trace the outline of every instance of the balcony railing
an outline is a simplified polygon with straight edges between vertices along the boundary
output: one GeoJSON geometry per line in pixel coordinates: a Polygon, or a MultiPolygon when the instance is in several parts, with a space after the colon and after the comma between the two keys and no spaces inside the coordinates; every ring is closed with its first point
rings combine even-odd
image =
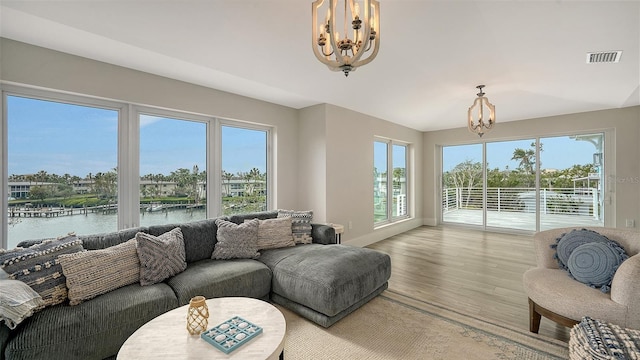
{"type": "MultiPolygon", "coordinates": [[[[540,203],[541,213],[548,214],[557,214],[599,217],[599,191],[594,188],[540,188],[540,203]]],[[[486,207],[488,211],[507,212],[536,212],[536,191],[532,188],[487,188],[486,207]]],[[[442,195],[442,205],[443,213],[459,209],[479,210],[483,208],[483,189],[476,187],[470,188],[444,188],[442,195]]]]}

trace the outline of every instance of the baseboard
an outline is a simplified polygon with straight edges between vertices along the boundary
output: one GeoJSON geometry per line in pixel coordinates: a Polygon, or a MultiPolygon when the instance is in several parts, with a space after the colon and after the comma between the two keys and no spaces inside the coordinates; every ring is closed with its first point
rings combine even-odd
{"type": "Polygon", "coordinates": [[[343,242],[342,244],[360,247],[364,247],[395,235],[405,232],[423,225],[423,219],[407,219],[407,220],[394,223],[381,227],[366,235],[343,242]]]}

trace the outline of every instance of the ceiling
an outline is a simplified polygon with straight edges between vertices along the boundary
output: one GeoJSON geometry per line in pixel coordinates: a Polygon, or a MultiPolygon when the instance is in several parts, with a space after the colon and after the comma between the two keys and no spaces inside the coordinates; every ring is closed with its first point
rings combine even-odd
{"type": "Polygon", "coordinates": [[[485,84],[486,95],[496,107],[497,123],[564,114],[640,105],[640,1],[460,1],[380,0],[380,50],[376,59],[346,77],[340,72],[332,72],[313,56],[311,34],[311,0],[208,0],[162,1],[158,0],[104,1],[10,1],[0,0],[0,36],[77,55],[296,108],[301,108],[320,103],[329,103],[423,131],[464,127],[467,110],[476,96],[476,85],[485,84]],[[586,64],[587,52],[623,50],[620,63],[586,64]]]}

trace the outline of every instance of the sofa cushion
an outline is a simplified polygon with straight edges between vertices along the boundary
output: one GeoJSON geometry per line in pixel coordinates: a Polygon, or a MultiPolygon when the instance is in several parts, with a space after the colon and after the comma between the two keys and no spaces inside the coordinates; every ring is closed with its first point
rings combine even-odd
{"type": "Polygon", "coordinates": [[[581,282],[592,287],[601,289],[601,291],[606,293],[610,291],[611,282],[616,271],[622,262],[628,258],[623,249],[613,241],[605,243],[596,242],[588,243],[579,246],[574,249],[569,257],[567,264],[570,273],[572,277],[581,282]]]}
{"type": "Polygon", "coordinates": [[[278,210],[278,218],[288,217],[292,217],[292,230],[294,241],[298,244],[308,244],[312,243],[312,228],[311,224],[313,217],[313,211],[305,211],[283,210],[278,210]]]}
{"type": "Polygon", "coordinates": [[[177,274],[185,270],[187,266],[185,258],[185,251],[182,233],[180,228],[176,228],[159,236],[155,236],[140,232],[136,234],[137,246],[137,251],[140,262],[140,284],[144,286],[157,283],[177,274]]]}
{"type": "Polygon", "coordinates": [[[229,215],[228,221],[232,222],[236,224],[242,224],[246,220],[256,219],[261,220],[276,218],[278,214],[278,211],[263,211],[259,212],[229,215]]]}
{"type": "Polygon", "coordinates": [[[27,248],[21,248],[0,252],[0,267],[9,274],[9,278],[22,281],[29,285],[42,297],[45,306],[50,306],[66,301],[67,295],[66,279],[58,259],[59,255],[78,252],[83,250],[82,242],[74,234],[59,238],[47,240],[27,248]]]}
{"type": "MultiPolygon", "coordinates": [[[[148,232],[148,227],[137,227],[113,232],[97,234],[83,235],[78,236],[83,242],[84,249],[91,250],[98,250],[114,246],[128,241],[134,238],[138,232],[148,232]]],[[[172,230],[175,226],[171,228],[172,230]]]]}
{"type": "Polygon", "coordinates": [[[40,295],[29,286],[22,281],[7,279],[0,279],[0,322],[4,322],[10,329],[15,329],[17,325],[30,316],[44,305],[44,303],[40,295]]]}
{"type": "Polygon", "coordinates": [[[609,241],[609,239],[593,230],[585,229],[574,229],[571,231],[564,234],[556,240],[556,244],[551,245],[556,248],[556,258],[558,261],[558,266],[562,269],[568,270],[567,265],[569,257],[574,249],[583,244],[594,242],[598,242],[605,243],[609,241]]]}
{"type": "Polygon", "coordinates": [[[104,249],[87,251],[71,254],[60,255],[59,259],[66,279],[69,301],[70,305],[77,305],[84,301],[124,286],[135,283],[140,281],[140,263],[136,248],[136,240],[132,239],[124,243],[104,249]]]}
{"type": "Polygon", "coordinates": [[[58,359],[73,360],[102,359],[115,355],[129,336],[148,321],[178,306],[177,300],[173,291],[168,285],[161,283],[149,286],[134,284],[117,289],[75,306],[60,304],[36,313],[22,323],[17,331],[10,337],[5,350],[6,359],[58,359]]]}
{"type": "Polygon", "coordinates": [[[294,246],[296,245],[292,233],[292,223],[291,218],[276,218],[274,219],[259,220],[257,246],[259,250],[294,246]]]}
{"type": "Polygon", "coordinates": [[[216,260],[209,259],[191,263],[185,271],[169,279],[166,283],[173,288],[180,305],[188,304],[193,296],[200,295],[210,298],[233,296],[260,298],[268,296],[271,286],[271,272],[267,266],[255,260],[246,259],[216,260]]]}
{"type": "Polygon", "coordinates": [[[257,244],[259,220],[253,219],[239,225],[222,219],[216,219],[216,225],[218,226],[217,241],[211,256],[212,259],[241,259],[243,258],[254,259],[259,256],[257,244]]]}
{"type": "MultiPolygon", "coordinates": [[[[185,250],[186,262],[189,263],[210,258],[213,251],[216,240],[217,226],[214,219],[207,219],[198,221],[175,224],[150,226],[146,232],[155,236],[158,236],[171,230],[177,227],[181,229],[183,236],[185,250]]],[[[223,217],[222,219],[227,219],[223,217]]]]}
{"type": "Polygon", "coordinates": [[[294,247],[268,250],[264,251],[259,259],[267,265],[273,272],[272,292],[330,317],[338,314],[372,293],[385,284],[390,277],[391,271],[390,256],[371,249],[340,245],[301,244],[294,247]]]}

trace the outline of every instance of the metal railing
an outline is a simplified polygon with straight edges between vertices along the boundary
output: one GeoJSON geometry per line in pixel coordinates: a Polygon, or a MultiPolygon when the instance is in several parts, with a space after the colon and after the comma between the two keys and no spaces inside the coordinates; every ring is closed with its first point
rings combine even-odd
{"type": "MultiPolygon", "coordinates": [[[[540,202],[541,212],[545,214],[557,214],[591,216],[598,217],[599,211],[599,191],[594,188],[540,188],[540,202]]],[[[490,211],[519,212],[536,212],[536,193],[535,188],[487,188],[486,208],[490,211]]],[[[478,187],[464,188],[444,188],[442,195],[442,208],[444,213],[459,209],[465,209],[478,210],[483,208],[483,189],[478,187]]]]}

